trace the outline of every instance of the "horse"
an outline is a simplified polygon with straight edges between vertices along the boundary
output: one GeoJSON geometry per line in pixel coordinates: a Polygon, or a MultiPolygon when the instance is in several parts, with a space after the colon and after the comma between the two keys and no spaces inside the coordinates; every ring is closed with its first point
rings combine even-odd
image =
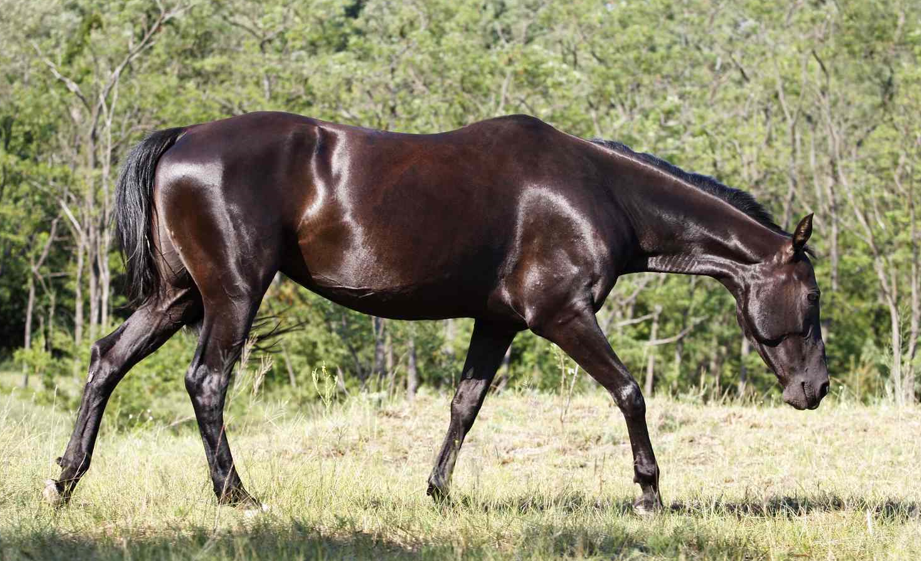
{"type": "Polygon", "coordinates": [[[734,296],[740,328],[783,386],[782,399],[797,409],[815,409],[830,388],[821,330],[819,292],[807,245],[812,231],[812,214],[802,219],[791,234],[784,231],[751,195],[611,141],[583,139],[563,132],[534,117],[518,115],[495,118],[438,134],[406,134],[342,125],[282,112],[260,112],[152,133],[126,158],[117,186],[116,231],[135,311],[118,329],[92,345],[90,366],[73,432],[59,465],[60,478],[46,481],[45,498],[56,505],[66,504],[89,467],[107,399],[132,366],[153,352],[183,326],[199,327],[198,349],[185,376],[219,505],[258,505],[237,474],[222,419],[230,375],[269,284],[278,272],[325,298],[362,313],[401,320],[474,318],[474,331],[450,411],[449,428],[428,481],[428,494],[438,500],[447,499],[456,458],[515,334],[527,329],[555,344],[609,391],[626,420],[634,462],[634,480],[643,491],[633,505],[640,514],[661,508],[660,475],[645,420],[646,405],[639,386],[610,345],[595,316],[620,276],[641,271],[713,276],[734,296]]]}

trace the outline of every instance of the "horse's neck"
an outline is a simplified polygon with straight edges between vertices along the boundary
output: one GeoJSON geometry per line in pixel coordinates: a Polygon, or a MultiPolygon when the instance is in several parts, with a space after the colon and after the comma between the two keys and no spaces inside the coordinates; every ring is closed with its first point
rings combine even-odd
{"type": "Polygon", "coordinates": [[[763,225],[725,201],[678,180],[665,179],[659,174],[653,174],[648,183],[633,193],[634,222],[642,253],[636,268],[640,271],[704,275],[731,282],[739,277],[750,266],[767,261],[777,254],[785,240],[784,236],[763,225]]]}

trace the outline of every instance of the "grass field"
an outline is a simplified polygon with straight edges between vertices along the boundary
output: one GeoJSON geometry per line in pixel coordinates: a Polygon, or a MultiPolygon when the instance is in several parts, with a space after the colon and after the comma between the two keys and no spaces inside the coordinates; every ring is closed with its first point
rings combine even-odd
{"type": "Polygon", "coordinates": [[[231,442],[247,488],[271,507],[261,515],[216,505],[210,489],[202,445],[192,424],[102,434],[92,468],[69,506],[57,512],[41,502],[42,481],[59,473],[51,461],[63,451],[72,417],[5,395],[0,402],[0,559],[282,559],[345,558],[520,559],[553,557],[707,559],[921,559],[921,409],[826,403],[816,412],[798,412],[789,408],[702,405],[662,399],[649,400],[648,421],[660,463],[666,512],[650,517],[636,517],[628,506],[640,490],[633,484],[630,449],[622,417],[602,393],[574,397],[569,407],[559,395],[509,393],[490,397],[461,455],[455,476],[453,504],[438,507],[424,494],[426,478],[447,424],[448,396],[422,396],[414,403],[379,404],[364,396],[297,416],[263,403],[247,420],[231,420],[231,442]]]}

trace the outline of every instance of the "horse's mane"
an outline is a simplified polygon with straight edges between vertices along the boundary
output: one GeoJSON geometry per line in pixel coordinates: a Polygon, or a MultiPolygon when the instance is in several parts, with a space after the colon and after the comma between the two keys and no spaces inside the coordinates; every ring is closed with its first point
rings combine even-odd
{"type": "Polygon", "coordinates": [[[741,190],[726,186],[710,176],[694,173],[689,173],[674,165],[651,154],[636,152],[622,143],[614,141],[601,139],[592,139],[591,142],[659,169],[709,194],[721,199],[747,215],[762,225],[778,233],[789,236],[774,220],[770,212],[750,194],[741,190]]]}

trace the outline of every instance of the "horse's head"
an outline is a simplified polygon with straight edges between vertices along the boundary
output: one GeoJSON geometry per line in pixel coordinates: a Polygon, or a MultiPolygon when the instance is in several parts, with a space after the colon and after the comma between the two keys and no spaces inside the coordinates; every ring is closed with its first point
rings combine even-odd
{"type": "Polygon", "coordinates": [[[812,233],[812,214],[801,220],[792,237],[774,257],[748,271],[735,292],[737,303],[737,317],[743,331],[778,378],[783,388],[783,399],[797,409],[815,409],[828,392],[829,380],[820,324],[820,294],[812,265],[806,251],[806,243],[812,233]]]}

